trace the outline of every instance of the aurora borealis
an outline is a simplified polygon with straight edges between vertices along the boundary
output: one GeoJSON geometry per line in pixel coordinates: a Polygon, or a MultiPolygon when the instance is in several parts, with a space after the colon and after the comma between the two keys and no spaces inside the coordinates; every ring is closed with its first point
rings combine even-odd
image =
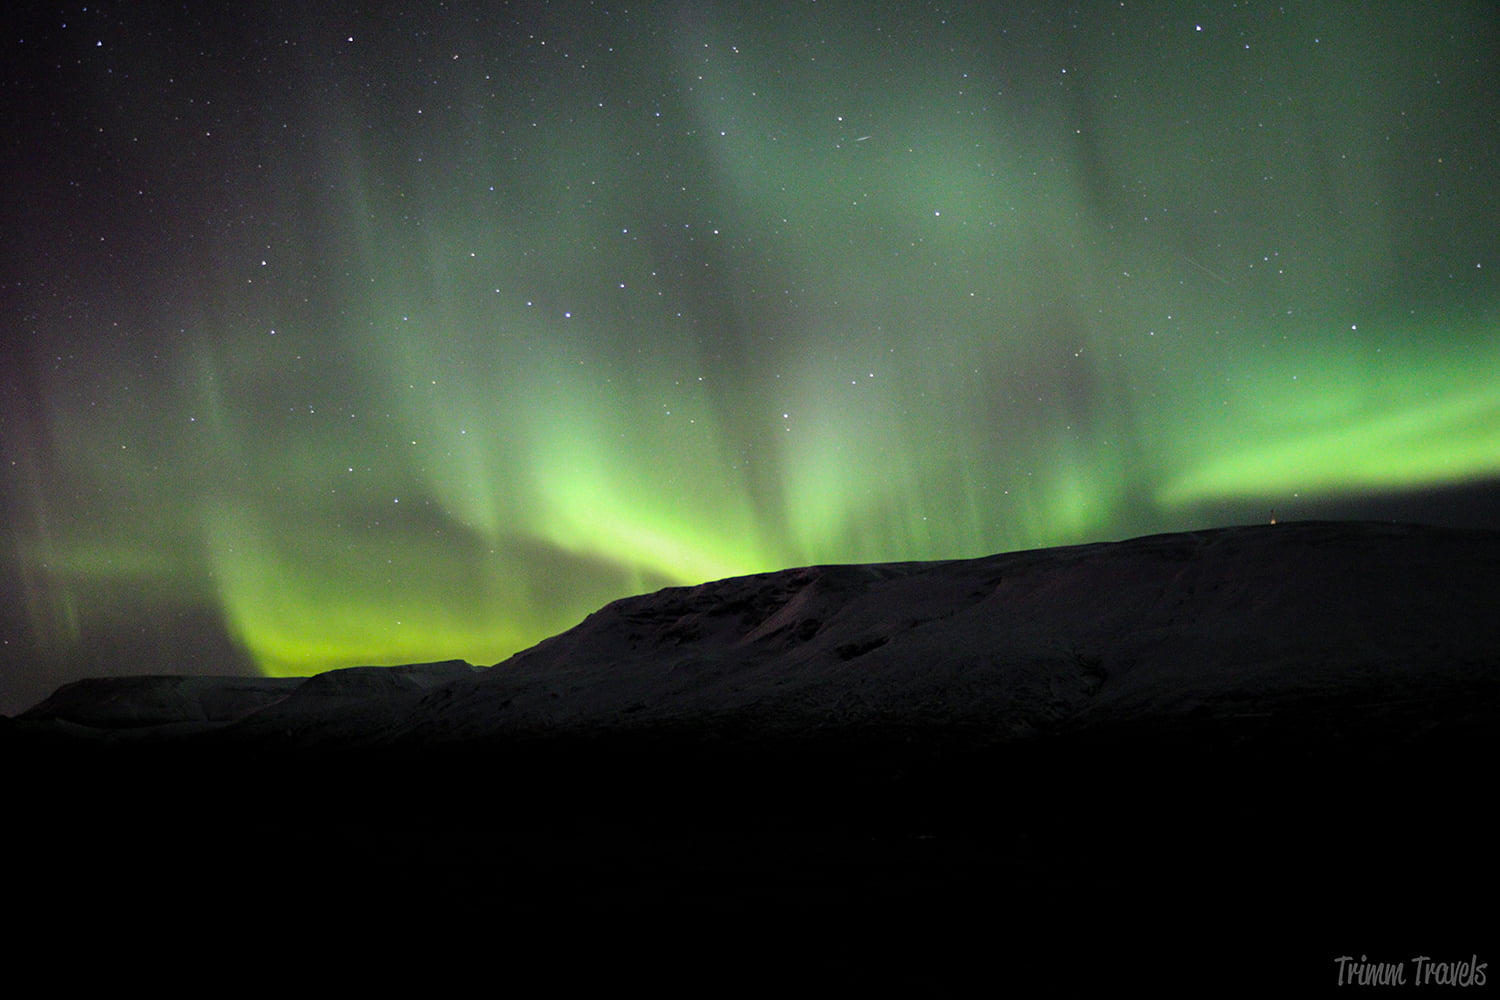
{"type": "Polygon", "coordinates": [[[630,592],[815,562],[953,558],[1248,520],[1362,513],[1434,491],[1489,491],[1500,478],[1500,22],[1493,4],[1039,3],[459,3],[30,5],[4,37],[4,375],[0,405],[6,577],[4,710],[19,709],[76,674],[253,670],[283,673],[455,657],[490,664],[630,592]]]}

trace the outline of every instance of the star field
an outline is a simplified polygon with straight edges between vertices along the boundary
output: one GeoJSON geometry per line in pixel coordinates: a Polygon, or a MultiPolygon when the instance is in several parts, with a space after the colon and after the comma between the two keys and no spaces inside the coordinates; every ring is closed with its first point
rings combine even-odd
{"type": "Polygon", "coordinates": [[[1473,522],[1500,475],[1499,19],[1488,5],[833,3],[752,4],[458,3],[202,9],[162,4],[36,5],[6,27],[3,87],[6,364],[1,396],[8,710],[78,673],[259,670],[278,673],[456,657],[489,664],[634,591],[808,563],[949,558],[1274,517],[1404,515],[1473,522]]]}

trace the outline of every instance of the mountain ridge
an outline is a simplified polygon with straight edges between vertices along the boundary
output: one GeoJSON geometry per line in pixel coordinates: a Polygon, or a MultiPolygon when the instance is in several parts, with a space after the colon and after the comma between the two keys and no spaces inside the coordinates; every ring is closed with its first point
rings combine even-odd
{"type": "Polygon", "coordinates": [[[241,738],[352,741],[448,741],[501,736],[508,732],[634,727],[706,716],[744,715],[805,728],[903,718],[916,725],[986,725],[1013,737],[1057,725],[1243,709],[1362,685],[1377,693],[1420,687],[1421,676],[1482,679],[1500,656],[1500,590],[1500,533],[1369,522],[1299,522],[1199,530],[966,559],[807,566],[670,588],[610,602],[575,626],[486,669],[459,661],[330,671],[305,680],[204,678],[176,683],[174,710],[130,705],[132,690],[148,702],[141,678],[77,682],[17,718],[25,722],[61,721],[138,734],[158,722],[193,722],[241,738]],[[236,690],[246,710],[231,710],[236,690]],[[193,700],[218,699],[217,711],[193,700]]]}
{"type": "Polygon", "coordinates": [[[432,977],[436,955],[492,970],[499,948],[509,968],[617,979],[631,969],[683,990],[746,980],[962,993],[999,979],[1033,993],[1108,992],[1133,979],[1169,992],[1261,995],[1334,986],[1339,955],[1493,960],[1492,766],[1500,746],[1500,533],[1374,523],[1297,523],[1220,529],[941,562],[805,567],[626,597],[493,668],[458,661],[338,671],[287,681],[164,678],[85,682],[0,725],[14,857],[5,888],[37,927],[72,927],[82,906],[125,914],[110,929],[134,954],[160,947],[160,926],[213,969],[238,968],[249,943],[292,920],[330,954],[363,956],[368,978],[432,977]]]}

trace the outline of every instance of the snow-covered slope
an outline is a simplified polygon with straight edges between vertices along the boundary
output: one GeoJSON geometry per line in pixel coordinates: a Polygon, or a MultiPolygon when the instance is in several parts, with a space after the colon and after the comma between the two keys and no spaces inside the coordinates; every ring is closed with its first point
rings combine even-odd
{"type": "Polygon", "coordinates": [[[779,731],[868,723],[979,726],[1001,739],[1048,728],[1199,713],[1255,713],[1298,698],[1357,695],[1376,700],[1417,696],[1500,671],[1500,534],[1390,524],[1296,523],[1220,529],[954,561],[809,567],[723,580],[615,601],[575,627],[486,670],[450,663],[334,671],[302,682],[169,678],[98,681],[71,685],[25,716],[116,728],[189,721],[226,723],[236,736],[337,742],[452,741],[527,732],[614,729],[728,718],[779,731]]]}
{"type": "Polygon", "coordinates": [[[1297,993],[1334,982],[1337,955],[1491,960],[1492,925],[1473,915],[1495,892],[1489,789],[1500,728],[1500,534],[1383,524],[1298,523],[1203,531],[959,561],[799,568],[617,600],[573,628],[486,670],[460,662],[338,671],[290,683],[181,678],[75,684],[0,730],[15,859],[7,886],[19,912],[52,914],[45,926],[67,927],[100,898],[128,916],[127,940],[157,949],[164,919],[180,910],[203,953],[290,925],[344,936],[328,955],[363,954],[374,978],[403,960],[423,978],[457,955],[512,977],[529,960],[548,979],[589,964],[613,979],[636,971],[702,992],[761,969],[777,990],[814,968],[830,990],[968,994],[998,982],[1027,995],[1106,995],[1135,979],[1159,993],[1297,993]],[[472,930],[472,947],[454,948],[452,928],[472,930]],[[612,944],[623,960],[596,960],[612,944]]]}
{"type": "Polygon", "coordinates": [[[410,734],[443,739],[492,734],[518,727],[617,726],[735,714],[792,726],[901,720],[918,724],[964,723],[992,726],[998,734],[1027,732],[1039,726],[1208,711],[1248,713],[1287,699],[1367,690],[1372,697],[1396,696],[1500,666],[1500,536],[1397,525],[1302,523],[1225,529],[947,562],[815,567],[737,578],[616,601],[575,627],[476,676],[433,691],[405,709],[402,728],[410,734]]]}

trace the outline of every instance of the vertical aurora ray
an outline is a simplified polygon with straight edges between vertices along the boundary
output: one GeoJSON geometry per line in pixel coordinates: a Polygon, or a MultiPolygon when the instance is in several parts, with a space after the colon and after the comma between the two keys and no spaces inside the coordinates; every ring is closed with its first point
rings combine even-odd
{"type": "Polygon", "coordinates": [[[1307,5],[1291,13],[1101,7],[1070,16],[984,3],[936,20],[894,5],[719,4],[707,13],[463,4],[386,22],[336,11],[234,15],[186,29],[177,12],[88,14],[38,26],[6,65],[14,132],[3,201],[11,355],[4,385],[4,535],[13,596],[3,627],[17,662],[58,662],[60,674],[164,667],[110,662],[101,652],[143,612],[161,638],[127,647],[146,658],[188,620],[205,655],[278,673],[455,656],[491,663],[629,592],[814,562],[944,558],[1190,527],[1222,508],[1291,515],[1377,494],[1500,481],[1500,306],[1497,18],[1486,8],[1307,5]]]}

